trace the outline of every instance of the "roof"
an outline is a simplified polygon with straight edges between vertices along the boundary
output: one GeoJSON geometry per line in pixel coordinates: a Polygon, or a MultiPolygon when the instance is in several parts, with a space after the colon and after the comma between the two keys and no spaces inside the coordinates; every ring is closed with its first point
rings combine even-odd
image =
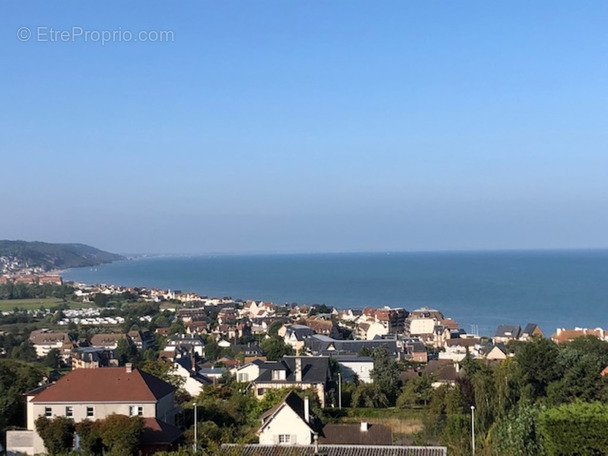
{"type": "Polygon", "coordinates": [[[141,445],[166,445],[171,444],[177,440],[182,436],[182,431],[178,428],[155,418],[143,418],[144,424],[142,435],[140,441],[141,445]]]}
{"type": "Polygon", "coordinates": [[[271,364],[266,362],[266,369],[261,372],[259,377],[255,381],[255,383],[296,383],[295,374],[295,367],[297,358],[301,359],[302,377],[301,383],[322,383],[326,382],[328,378],[329,362],[329,357],[307,357],[285,356],[278,362],[271,364]],[[273,380],[271,372],[275,370],[286,370],[285,380],[273,380]]]}
{"type": "Polygon", "coordinates": [[[326,424],[322,430],[322,434],[319,438],[319,444],[341,444],[364,445],[392,445],[392,430],[386,426],[379,424],[367,424],[367,430],[363,431],[360,424],[326,424]]]}
{"type": "Polygon", "coordinates": [[[521,330],[520,326],[512,325],[500,325],[497,329],[495,337],[499,337],[516,339],[520,337],[521,330]]]}
{"type": "Polygon", "coordinates": [[[91,345],[96,346],[104,346],[110,344],[116,344],[119,340],[126,339],[126,335],[121,333],[109,333],[107,334],[96,334],[92,336],[91,341],[91,345]]]}
{"type": "Polygon", "coordinates": [[[60,333],[52,332],[45,330],[36,330],[31,332],[29,339],[33,344],[38,345],[56,344],[59,342],[69,342],[69,336],[65,333],[60,333]]]}
{"type": "Polygon", "coordinates": [[[68,402],[88,402],[92,403],[105,402],[154,402],[174,392],[176,388],[164,381],[148,373],[135,369],[128,373],[125,367],[107,368],[94,369],[76,369],[68,373],[53,384],[35,396],[32,402],[37,403],[68,402]]]}
{"type": "Polygon", "coordinates": [[[396,354],[397,350],[397,344],[396,340],[386,340],[382,339],[372,340],[336,340],[323,335],[315,335],[306,340],[305,345],[315,354],[321,354],[326,355],[330,354],[333,356],[339,354],[349,354],[358,355],[364,347],[371,350],[382,345],[386,345],[390,353],[396,354]]]}
{"type": "Polygon", "coordinates": [[[298,394],[293,391],[290,391],[281,402],[264,413],[260,418],[263,423],[262,428],[268,424],[271,420],[280,410],[286,406],[290,407],[300,418],[304,422],[310,427],[313,432],[319,432],[322,426],[321,422],[314,414],[310,413],[310,423],[307,423],[305,417],[305,402],[298,394]]]}
{"type": "MultiPolygon", "coordinates": [[[[447,447],[442,447],[388,446],[382,445],[375,446],[367,445],[318,445],[318,453],[330,456],[447,456],[447,447]]],[[[227,456],[307,456],[316,454],[315,445],[296,446],[298,445],[267,445],[251,444],[247,445],[223,444],[222,447],[223,453],[227,456]]]]}

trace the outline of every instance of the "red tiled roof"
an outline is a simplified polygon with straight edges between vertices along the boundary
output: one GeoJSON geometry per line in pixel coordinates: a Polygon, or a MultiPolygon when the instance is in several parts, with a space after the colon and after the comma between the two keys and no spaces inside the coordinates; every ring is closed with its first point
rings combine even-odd
{"type": "Polygon", "coordinates": [[[125,367],[116,368],[82,369],[73,370],[35,396],[32,402],[36,403],[59,402],[153,402],[175,391],[173,386],[154,376],[135,368],[129,373],[125,367]]]}

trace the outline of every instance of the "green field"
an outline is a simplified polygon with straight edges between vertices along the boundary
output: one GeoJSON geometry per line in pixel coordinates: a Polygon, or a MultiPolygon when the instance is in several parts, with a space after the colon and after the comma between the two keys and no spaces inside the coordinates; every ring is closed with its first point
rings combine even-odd
{"type": "MultiPolygon", "coordinates": [[[[0,311],[11,311],[16,307],[27,310],[32,309],[38,309],[42,306],[48,308],[56,306],[64,302],[58,298],[38,298],[36,299],[22,299],[0,300],[0,311]]],[[[94,304],[90,303],[74,302],[68,302],[69,307],[74,309],[83,308],[94,307],[94,304]]]]}

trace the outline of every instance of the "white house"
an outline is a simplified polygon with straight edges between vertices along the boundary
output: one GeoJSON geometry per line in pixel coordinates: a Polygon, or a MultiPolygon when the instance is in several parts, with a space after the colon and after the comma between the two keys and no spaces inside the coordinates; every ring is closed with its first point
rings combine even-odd
{"type": "Polygon", "coordinates": [[[262,425],[258,432],[260,445],[310,445],[313,441],[314,437],[320,430],[316,420],[311,415],[309,402],[308,398],[302,399],[294,392],[290,392],[281,403],[264,413],[261,418],[262,425]]]}

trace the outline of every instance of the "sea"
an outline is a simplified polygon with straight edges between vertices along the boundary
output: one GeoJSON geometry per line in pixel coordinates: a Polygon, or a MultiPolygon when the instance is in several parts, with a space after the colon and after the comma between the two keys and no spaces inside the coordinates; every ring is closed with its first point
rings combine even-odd
{"type": "Polygon", "coordinates": [[[250,255],[211,255],[137,258],[90,268],[69,269],[62,273],[64,279],[91,284],[113,284],[125,286],[141,286],[195,292],[203,296],[266,300],[279,304],[325,304],[339,309],[390,306],[410,310],[425,307],[441,310],[446,317],[453,318],[466,332],[492,336],[499,324],[523,325],[537,323],[546,335],[550,335],[559,327],[608,327],[608,250],[562,250],[555,251],[439,252],[296,254],[250,255]]]}

